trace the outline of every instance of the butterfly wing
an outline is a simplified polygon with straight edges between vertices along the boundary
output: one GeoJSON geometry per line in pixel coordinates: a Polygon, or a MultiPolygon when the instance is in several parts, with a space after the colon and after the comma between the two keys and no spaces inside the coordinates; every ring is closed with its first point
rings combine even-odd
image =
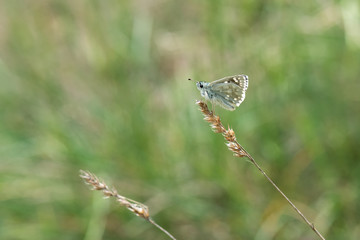
{"type": "MultiPolygon", "coordinates": [[[[226,103],[231,106],[235,109],[235,106],[239,106],[244,100],[245,98],[245,94],[248,87],[248,77],[245,75],[237,75],[233,76],[228,76],[210,83],[209,86],[210,87],[212,92],[218,96],[219,96],[219,100],[226,103]]],[[[224,105],[219,103],[219,104],[223,106],[224,105]]]]}

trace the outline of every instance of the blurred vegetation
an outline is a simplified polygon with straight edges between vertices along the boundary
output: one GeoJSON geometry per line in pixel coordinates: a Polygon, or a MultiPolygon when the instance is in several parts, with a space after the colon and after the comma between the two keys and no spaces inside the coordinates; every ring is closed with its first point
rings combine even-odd
{"type": "Polygon", "coordinates": [[[111,201],[102,199],[101,194],[89,191],[78,176],[79,169],[89,170],[111,183],[124,195],[147,204],[154,219],[179,239],[316,239],[316,236],[255,168],[245,161],[233,157],[227,149],[221,136],[212,132],[194,103],[200,96],[194,84],[186,79],[210,81],[229,75],[243,73],[249,75],[250,81],[246,99],[238,110],[231,112],[216,108],[224,123],[234,127],[239,141],[254,157],[279,186],[317,227],[321,233],[331,239],[360,239],[360,127],[360,3],[354,0],[334,1],[144,1],[71,1],[67,0],[33,1],[1,1],[0,16],[0,210],[0,239],[87,239],[168,239],[159,230],[111,201]]]}

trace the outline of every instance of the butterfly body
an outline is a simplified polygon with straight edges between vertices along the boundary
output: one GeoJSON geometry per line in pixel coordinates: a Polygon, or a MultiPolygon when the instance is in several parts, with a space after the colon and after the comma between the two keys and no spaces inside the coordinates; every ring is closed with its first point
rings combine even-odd
{"type": "Polygon", "coordinates": [[[212,104],[216,104],[228,110],[233,111],[237,107],[244,101],[245,97],[245,93],[248,87],[248,76],[244,75],[237,75],[233,76],[229,76],[209,83],[201,81],[196,83],[196,85],[201,94],[205,99],[210,101],[212,104]]]}

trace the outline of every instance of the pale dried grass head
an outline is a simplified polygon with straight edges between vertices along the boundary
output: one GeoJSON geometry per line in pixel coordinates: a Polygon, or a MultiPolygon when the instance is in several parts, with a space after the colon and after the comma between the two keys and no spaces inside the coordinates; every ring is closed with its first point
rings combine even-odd
{"type": "Polygon", "coordinates": [[[253,157],[237,142],[236,137],[234,132],[231,128],[225,129],[220,120],[219,116],[214,115],[213,111],[209,111],[207,104],[202,101],[197,101],[196,104],[198,104],[203,115],[205,120],[210,123],[212,130],[217,133],[221,133],[227,141],[226,146],[233,152],[235,156],[240,157],[247,157],[252,164],[259,170],[274,187],[286,200],[294,209],[308,225],[321,239],[326,240],[321,234],[315,227],[313,223],[310,223],[308,219],[305,216],[290,200],[279,188],[267,175],[257,163],[253,157]]]}
{"type": "Polygon", "coordinates": [[[221,133],[223,135],[227,142],[226,144],[229,149],[229,150],[233,151],[235,156],[240,157],[248,157],[248,155],[244,148],[237,142],[236,137],[234,131],[230,128],[226,129],[221,122],[220,117],[216,115],[211,111],[210,112],[206,103],[202,101],[197,101],[196,104],[198,104],[200,108],[200,109],[204,116],[204,120],[205,120],[210,123],[210,125],[213,131],[217,133],[221,133]]]}
{"type": "Polygon", "coordinates": [[[145,219],[148,220],[150,216],[149,211],[147,206],[143,204],[133,200],[120,195],[116,190],[115,188],[110,189],[103,180],[100,179],[95,175],[87,171],[80,170],[80,177],[84,180],[86,184],[92,186],[92,190],[95,190],[102,191],[106,199],[107,198],[112,197],[116,198],[116,201],[120,203],[120,205],[124,206],[132,212],[136,214],[136,215],[145,219]]]}
{"type": "Polygon", "coordinates": [[[134,213],[138,216],[143,218],[155,226],[171,238],[171,239],[176,240],[174,236],[173,236],[166,230],[159,225],[151,218],[149,214],[149,210],[147,206],[141,203],[118,194],[117,190],[114,188],[111,189],[104,181],[100,179],[94,174],[88,171],[80,170],[80,176],[84,181],[84,182],[92,187],[92,190],[102,191],[105,197],[105,198],[114,197],[116,201],[120,203],[120,205],[124,206],[129,210],[134,213]]]}

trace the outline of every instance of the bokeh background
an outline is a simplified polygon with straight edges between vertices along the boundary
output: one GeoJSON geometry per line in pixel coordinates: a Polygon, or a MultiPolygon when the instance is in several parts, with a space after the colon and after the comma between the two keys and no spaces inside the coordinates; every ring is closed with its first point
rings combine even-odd
{"type": "Polygon", "coordinates": [[[100,193],[90,191],[78,177],[79,169],[90,170],[117,188],[121,194],[148,204],[153,219],[179,239],[258,239],[317,239],[317,237],[256,169],[244,159],[235,158],[227,149],[221,136],[212,132],[194,103],[200,96],[194,84],[186,79],[210,81],[229,75],[245,73],[250,79],[246,100],[235,112],[215,108],[224,123],[234,128],[239,142],[248,150],[268,174],[328,239],[360,239],[360,80],[360,3],[355,0],[333,1],[225,1],[215,0],[192,1],[136,0],[83,1],[58,0],[26,1],[0,1],[0,239],[87,239],[169,239],[156,228],[111,200],[103,200],[100,193]]]}

